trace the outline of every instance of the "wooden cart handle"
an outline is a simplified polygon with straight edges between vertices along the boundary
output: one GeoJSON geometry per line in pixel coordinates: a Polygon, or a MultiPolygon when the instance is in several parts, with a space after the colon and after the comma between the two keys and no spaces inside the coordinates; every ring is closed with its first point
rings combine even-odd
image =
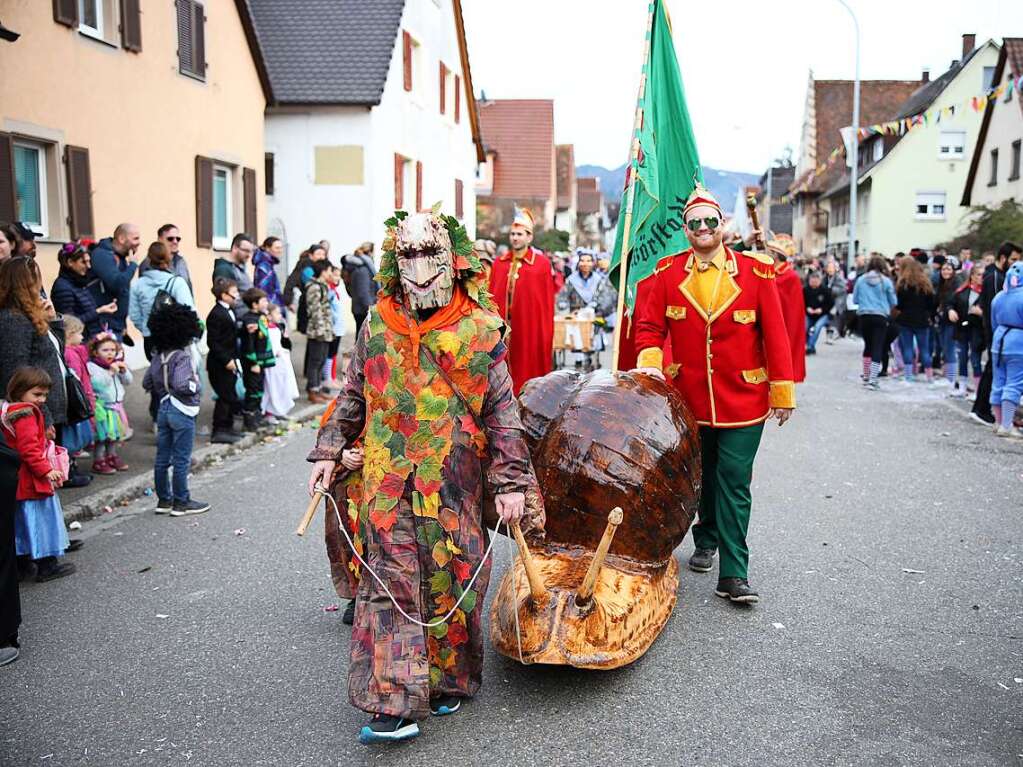
{"type": "Polygon", "coordinates": [[[316,513],[322,499],[325,493],[320,489],[316,489],[310,501],[309,505],[296,530],[295,534],[299,536],[304,536],[316,513]]]}

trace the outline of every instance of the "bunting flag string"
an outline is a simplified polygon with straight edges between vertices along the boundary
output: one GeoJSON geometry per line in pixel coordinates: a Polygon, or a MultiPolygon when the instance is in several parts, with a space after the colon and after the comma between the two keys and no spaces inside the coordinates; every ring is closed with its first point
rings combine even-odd
{"type": "MultiPolygon", "coordinates": [[[[952,118],[963,108],[967,106],[975,112],[983,112],[990,102],[1002,98],[1010,99],[1014,93],[1019,93],[1023,98],[1023,73],[1018,77],[1009,79],[1003,84],[989,90],[981,96],[972,96],[965,105],[949,105],[933,108],[912,116],[890,121],[860,127],[857,137],[860,142],[874,135],[904,135],[918,126],[928,126],[932,123],[939,124],[952,118]]],[[[793,197],[808,190],[813,181],[826,172],[837,162],[846,158],[845,146],[839,146],[832,150],[825,161],[817,165],[811,173],[807,174],[801,183],[778,200],[781,205],[791,201],[793,197]]]]}

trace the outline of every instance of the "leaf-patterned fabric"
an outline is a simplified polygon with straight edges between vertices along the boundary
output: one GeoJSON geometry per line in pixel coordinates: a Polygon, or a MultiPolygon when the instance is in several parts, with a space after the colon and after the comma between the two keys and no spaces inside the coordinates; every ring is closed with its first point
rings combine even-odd
{"type": "MultiPolygon", "coordinates": [[[[466,399],[457,396],[423,349],[415,366],[410,337],[391,330],[374,308],[352,353],[345,387],[308,460],[340,460],[341,451],[361,440],[365,453],[364,468],[334,489],[345,524],[360,553],[386,583],[403,609],[427,623],[447,614],[462,594],[486,551],[489,538],[482,524],[483,493],[535,492],[536,482],[523,436],[505,358],[502,320],[476,306],[457,321],[426,332],[420,340],[466,399]]],[[[490,571],[489,561],[451,619],[427,631],[403,618],[374,579],[362,576],[337,529],[337,521],[328,519],[327,540],[334,580],[340,594],[359,596],[350,648],[349,695],[353,705],[366,711],[416,719],[428,716],[430,694],[472,695],[480,688],[483,650],[482,612],[490,571]]],[[[527,520],[523,527],[543,525],[541,520],[527,520]]]]}

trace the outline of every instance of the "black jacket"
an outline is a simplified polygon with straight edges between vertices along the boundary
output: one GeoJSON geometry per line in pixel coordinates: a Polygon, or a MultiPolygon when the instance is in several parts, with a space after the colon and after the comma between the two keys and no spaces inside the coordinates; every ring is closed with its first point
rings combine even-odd
{"type": "MultiPolygon", "coordinates": [[[[951,308],[955,309],[958,316],[958,323],[956,324],[955,335],[956,340],[964,342],[968,340],[974,345],[980,348],[985,348],[984,322],[982,317],[969,314],[971,290],[967,282],[955,294],[951,308]]],[[[982,295],[978,300],[982,300],[982,295]]]]}
{"type": "Polygon", "coordinates": [[[930,327],[937,306],[936,297],[933,293],[925,293],[914,289],[904,288],[897,290],[897,303],[898,313],[896,320],[898,325],[905,328],[920,329],[930,327]]]}
{"type": "Polygon", "coordinates": [[[807,316],[812,318],[815,321],[821,317],[829,314],[834,304],[834,299],[831,289],[823,283],[816,288],[812,288],[807,284],[803,289],[805,306],[807,311],[807,316]],[[810,309],[822,309],[821,314],[810,314],[810,309]]]}
{"type": "Polygon", "coordinates": [[[984,276],[980,301],[983,314],[983,327],[986,345],[990,347],[993,336],[993,329],[991,325],[991,305],[994,298],[1002,288],[1005,278],[1005,271],[999,269],[993,264],[986,269],[984,276]]]}
{"type": "Polygon", "coordinates": [[[217,302],[207,316],[206,321],[207,345],[209,350],[207,357],[207,370],[222,373],[230,361],[237,359],[237,341],[238,337],[237,324],[232,312],[217,302]]]}
{"type": "Polygon", "coordinates": [[[50,298],[57,313],[75,315],[85,326],[87,339],[104,330],[104,315],[98,314],[96,300],[88,286],[90,281],[87,275],[82,276],[68,269],[62,267],[58,276],[51,288],[50,298]]]}

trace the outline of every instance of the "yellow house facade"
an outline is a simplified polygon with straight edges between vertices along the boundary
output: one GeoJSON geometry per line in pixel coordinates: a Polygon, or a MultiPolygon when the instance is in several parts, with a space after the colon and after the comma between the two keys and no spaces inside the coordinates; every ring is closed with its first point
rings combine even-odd
{"type": "MultiPolygon", "coordinates": [[[[970,50],[941,77],[924,85],[906,101],[894,120],[929,112],[930,118],[900,137],[877,135],[860,142],[861,166],[857,223],[858,253],[878,252],[889,255],[916,247],[928,250],[957,236],[967,224],[968,209],[960,204],[973,148],[977,142],[983,114],[971,108],[971,98],[980,96],[991,86],[1000,46],[991,41],[970,50]],[[940,120],[934,118],[944,109],[940,120]]],[[[843,256],[848,246],[849,176],[823,195],[829,204],[828,250],[843,256]]]]}
{"type": "Polygon", "coordinates": [[[37,241],[37,256],[47,289],[57,274],[56,254],[62,243],[79,236],[97,240],[111,235],[118,222],[136,223],[142,231],[141,259],[160,226],[169,222],[179,227],[200,311],[212,306],[211,274],[216,251],[228,249],[232,235],[249,228],[256,238],[265,222],[263,195],[264,144],[263,114],[267,99],[266,82],[245,0],[4,0],[1,17],[4,27],[20,34],[15,42],[0,43],[0,220],[22,220],[43,234],[37,241]]]}

